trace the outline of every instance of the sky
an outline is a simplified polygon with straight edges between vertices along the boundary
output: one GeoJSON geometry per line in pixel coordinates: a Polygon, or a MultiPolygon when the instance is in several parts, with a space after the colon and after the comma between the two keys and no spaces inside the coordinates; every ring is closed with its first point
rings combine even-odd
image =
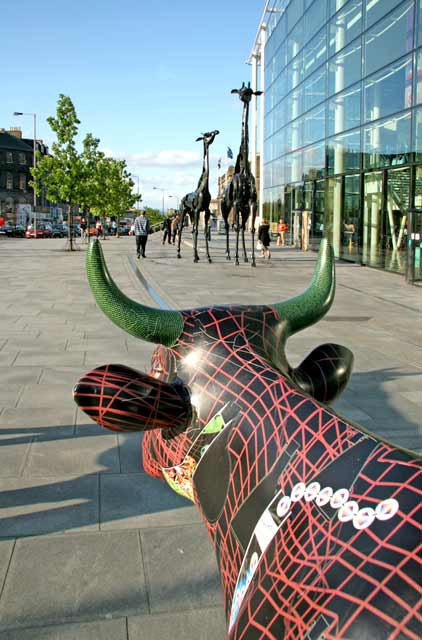
{"type": "Polygon", "coordinates": [[[222,172],[228,164],[227,147],[232,148],[235,158],[240,142],[242,107],[238,95],[229,93],[251,79],[251,68],[247,63],[266,0],[67,0],[20,0],[16,2],[0,0],[2,28],[0,52],[3,62],[0,80],[0,127],[21,126],[24,137],[32,137],[33,125],[31,116],[13,117],[13,111],[35,112],[37,117],[37,137],[50,146],[55,137],[46,120],[48,116],[55,115],[58,96],[62,93],[70,97],[80,120],[78,142],[89,132],[100,139],[100,148],[115,158],[124,158],[135,182],[135,192],[139,184],[143,205],[161,208],[164,191],[164,208],[176,206],[177,200],[196,188],[202,169],[202,142],[194,142],[204,132],[218,129],[220,133],[210,148],[210,187],[212,196],[216,196],[217,160],[222,159],[222,172]]]}

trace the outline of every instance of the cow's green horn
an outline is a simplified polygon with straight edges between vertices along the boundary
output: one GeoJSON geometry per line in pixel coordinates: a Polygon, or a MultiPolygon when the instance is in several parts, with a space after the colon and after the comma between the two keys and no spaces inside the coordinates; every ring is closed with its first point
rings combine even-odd
{"type": "Polygon", "coordinates": [[[107,316],[118,326],[134,336],[147,341],[172,347],[177,341],[183,330],[183,320],[180,312],[173,310],[162,310],[149,307],[132,300],[122,293],[111,277],[107,268],[99,241],[95,240],[89,243],[86,263],[88,280],[95,299],[98,305],[107,316]]]}

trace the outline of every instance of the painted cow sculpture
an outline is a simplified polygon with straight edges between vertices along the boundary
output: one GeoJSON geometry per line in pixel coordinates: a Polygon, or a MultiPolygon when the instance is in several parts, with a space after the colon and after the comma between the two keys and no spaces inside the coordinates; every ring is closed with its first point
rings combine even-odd
{"type": "Polygon", "coordinates": [[[163,477],[179,493],[193,500],[200,509],[216,551],[225,601],[229,638],[348,639],[422,638],[420,548],[421,461],[412,453],[390,445],[336,414],[328,405],[345,387],[351,372],[353,357],[348,349],[331,343],[316,348],[297,369],[290,366],[284,353],[287,337],[319,320],[330,308],[335,291],[334,262],[331,247],[324,239],[311,285],[297,298],[265,306],[217,306],[181,311],[153,309],[132,301],[120,291],[109,275],[98,240],[90,245],[87,256],[88,279],[98,305],[121,329],[156,344],[150,376],[121,365],[106,365],[84,375],[74,389],[76,403],[99,424],[114,430],[145,432],[142,445],[144,469],[153,475],[163,477]]]}

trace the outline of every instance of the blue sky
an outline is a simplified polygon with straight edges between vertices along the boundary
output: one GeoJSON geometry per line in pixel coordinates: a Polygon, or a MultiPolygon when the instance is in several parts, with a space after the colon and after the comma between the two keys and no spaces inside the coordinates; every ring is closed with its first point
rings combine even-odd
{"type": "Polygon", "coordinates": [[[201,132],[217,129],[221,131],[210,150],[212,195],[216,195],[217,158],[222,157],[224,169],[227,145],[237,154],[240,138],[242,105],[237,95],[229,91],[250,80],[250,67],[246,64],[264,6],[264,0],[195,0],[101,0],[21,0],[2,3],[0,51],[3,62],[0,95],[0,127],[20,126],[25,136],[32,137],[32,119],[28,117],[13,117],[13,111],[37,112],[37,136],[50,145],[54,138],[45,118],[54,114],[59,93],[71,96],[81,123],[79,140],[88,132],[101,139],[101,147],[115,157],[125,157],[130,171],[138,176],[144,204],[161,207],[162,193],[152,187],[165,188],[166,208],[174,205],[175,201],[167,198],[169,194],[180,196],[195,189],[202,167],[202,143],[194,142],[201,132]]]}

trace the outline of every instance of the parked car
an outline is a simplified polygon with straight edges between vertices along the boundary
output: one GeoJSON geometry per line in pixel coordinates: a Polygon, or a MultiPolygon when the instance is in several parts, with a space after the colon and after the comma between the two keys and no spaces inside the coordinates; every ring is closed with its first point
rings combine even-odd
{"type": "Polygon", "coordinates": [[[21,225],[17,224],[7,224],[0,227],[0,233],[1,233],[8,237],[25,237],[25,227],[21,225]]]}
{"type": "Polygon", "coordinates": [[[126,225],[123,225],[119,227],[119,232],[118,230],[119,236],[125,236],[129,235],[130,229],[130,227],[126,225]]]}
{"type": "Polygon", "coordinates": [[[53,233],[50,225],[42,224],[42,223],[36,226],[36,233],[34,227],[28,228],[24,236],[27,238],[51,238],[53,233]]]}
{"type": "Polygon", "coordinates": [[[67,228],[62,224],[58,224],[58,223],[52,225],[52,237],[55,238],[63,238],[67,236],[67,228]]]}

